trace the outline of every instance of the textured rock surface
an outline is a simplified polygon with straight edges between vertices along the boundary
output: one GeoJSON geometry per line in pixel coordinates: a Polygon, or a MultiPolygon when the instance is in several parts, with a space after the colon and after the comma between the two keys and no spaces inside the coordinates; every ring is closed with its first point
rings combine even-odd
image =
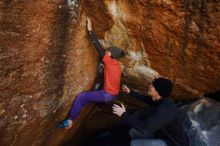
{"type": "MultiPolygon", "coordinates": [[[[173,97],[177,99],[190,98],[218,90],[220,86],[220,48],[220,1],[185,0],[181,1],[159,0],[152,1],[148,0],[123,0],[118,1],[90,0],[67,0],[39,1],[12,0],[8,1],[0,1],[0,95],[0,145],[61,145],[67,142],[73,135],[86,135],[82,130],[84,126],[88,124],[93,115],[99,120],[104,118],[108,121],[105,115],[98,115],[93,106],[86,108],[79,119],[79,124],[72,131],[59,130],[55,129],[55,122],[65,117],[76,95],[80,92],[90,90],[94,84],[96,78],[97,54],[86,36],[85,25],[86,16],[90,17],[94,27],[94,31],[98,36],[104,47],[114,45],[120,47],[128,53],[127,57],[120,60],[123,68],[123,81],[133,88],[144,92],[148,83],[158,74],[171,78],[175,84],[173,97]]],[[[104,124],[98,125],[94,124],[91,128],[108,126],[104,124]]]]}
{"type": "Polygon", "coordinates": [[[180,108],[183,116],[184,127],[188,134],[191,140],[191,144],[194,146],[216,146],[220,145],[220,140],[219,142],[220,134],[219,136],[220,128],[220,103],[213,100],[205,98],[201,98],[201,99],[192,104],[187,105],[183,106],[180,108]]]}

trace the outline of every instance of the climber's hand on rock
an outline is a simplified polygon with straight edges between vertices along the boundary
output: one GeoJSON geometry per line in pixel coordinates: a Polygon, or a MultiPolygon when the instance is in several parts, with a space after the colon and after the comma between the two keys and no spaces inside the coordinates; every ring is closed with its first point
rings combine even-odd
{"type": "Polygon", "coordinates": [[[92,31],[92,26],[90,18],[87,17],[87,27],[88,31],[92,31]]]}
{"type": "Polygon", "coordinates": [[[113,109],[113,113],[119,116],[120,118],[121,116],[125,111],[126,113],[126,110],[123,104],[121,104],[121,108],[119,105],[114,104],[112,108],[113,109]]]}
{"type": "Polygon", "coordinates": [[[122,86],[122,91],[128,94],[130,93],[130,89],[125,85],[122,86]]]}

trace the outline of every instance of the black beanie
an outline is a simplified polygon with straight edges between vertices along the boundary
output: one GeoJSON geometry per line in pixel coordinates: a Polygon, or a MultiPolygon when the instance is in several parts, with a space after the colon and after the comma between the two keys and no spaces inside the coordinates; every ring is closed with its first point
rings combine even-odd
{"type": "Polygon", "coordinates": [[[125,53],[120,49],[116,47],[110,47],[106,50],[110,51],[113,58],[118,59],[122,57],[124,57],[125,53]]]}
{"type": "Polygon", "coordinates": [[[157,78],[152,81],[152,83],[154,87],[161,97],[165,98],[169,96],[170,96],[170,95],[172,91],[172,84],[171,80],[164,78],[160,78],[162,77],[158,78],[157,78]]]}

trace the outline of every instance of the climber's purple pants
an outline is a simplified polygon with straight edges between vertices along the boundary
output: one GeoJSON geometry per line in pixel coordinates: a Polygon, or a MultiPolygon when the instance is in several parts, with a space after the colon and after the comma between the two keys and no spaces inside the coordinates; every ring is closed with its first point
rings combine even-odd
{"type": "Polygon", "coordinates": [[[117,97],[112,95],[108,93],[107,94],[104,90],[100,90],[98,91],[84,92],[79,94],[76,98],[75,102],[74,102],[70,111],[69,118],[69,119],[74,120],[76,119],[80,112],[82,108],[90,103],[99,102],[106,102],[110,101],[115,98],[117,97]]]}

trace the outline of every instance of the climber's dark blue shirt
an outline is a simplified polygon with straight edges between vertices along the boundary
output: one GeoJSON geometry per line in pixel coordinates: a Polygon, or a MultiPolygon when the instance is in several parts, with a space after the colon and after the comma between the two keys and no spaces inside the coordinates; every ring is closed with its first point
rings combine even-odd
{"type": "Polygon", "coordinates": [[[122,114],[122,120],[133,128],[141,132],[148,131],[146,132],[154,133],[157,139],[158,138],[162,139],[170,146],[189,146],[189,141],[183,129],[180,118],[178,114],[178,110],[176,106],[172,101],[170,98],[163,98],[158,101],[153,101],[151,97],[139,94],[139,93],[132,91],[128,94],[151,105],[155,108],[151,114],[146,117],[143,117],[144,120],[140,120],[132,116],[131,116],[127,113],[126,112],[122,114]]]}

